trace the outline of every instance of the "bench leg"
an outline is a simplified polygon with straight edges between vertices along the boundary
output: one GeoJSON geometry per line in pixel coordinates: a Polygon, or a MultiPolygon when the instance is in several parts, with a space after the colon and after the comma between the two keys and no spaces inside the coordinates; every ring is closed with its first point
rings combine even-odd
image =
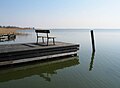
{"type": "Polygon", "coordinates": [[[55,46],[55,39],[53,37],[53,43],[55,46]]]}
{"type": "Polygon", "coordinates": [[[38,36],[37,39],[36,43],[38,43],[38,36]]]}
{"type": "Polygon", "coordinates": [[[42,37],[42,41],[44,44],[44,37],[42,37]]]}
{"type": "Polygon", "coordinates": [[[47,38],[47,45],[48,47],[49,39],[49,38],[47,38]]]}

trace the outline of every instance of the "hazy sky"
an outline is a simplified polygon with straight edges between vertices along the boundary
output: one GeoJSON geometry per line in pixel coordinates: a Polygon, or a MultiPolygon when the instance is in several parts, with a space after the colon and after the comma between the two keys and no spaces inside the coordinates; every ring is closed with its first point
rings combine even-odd
{"type": "Polygon", "coordinates": [[[30,27],[49,28],[120,28],[120,0],[0,0],[0,25],[12,25],[24,27],[30,26],[30,27]]]}

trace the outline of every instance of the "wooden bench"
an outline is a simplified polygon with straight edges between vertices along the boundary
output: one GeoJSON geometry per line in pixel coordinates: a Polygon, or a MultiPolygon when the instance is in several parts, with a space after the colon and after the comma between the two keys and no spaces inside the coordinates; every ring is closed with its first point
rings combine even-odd
{"type": "Polygon", "coordinates": [[[55,44],[55,38],[57,37],[53,36],[49,36],[50,32],[50,30],[35,30],[37,37],[37,44],[38,42],[38,38],[41,38],[43,43],[45,43],[44,40],[46,37],[47,41],[47,46],[49,42],[49,39],[52,39],[53,41],[54,46],[55,44]],[[41,33],[46,33],[46,36],[38,35],[41,33]]]}

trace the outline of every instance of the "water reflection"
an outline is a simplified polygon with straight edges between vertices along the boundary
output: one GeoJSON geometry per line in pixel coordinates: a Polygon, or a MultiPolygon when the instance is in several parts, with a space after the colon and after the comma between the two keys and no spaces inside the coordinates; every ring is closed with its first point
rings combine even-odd
{"type": "Polygon", "coordinates": [[[6,82],[11,80],[15,80],[22,79],[26,77],[31,77],[29,76],[37,75],[41,77],[47,81],[51,82],[49,81],[51,81],[51,77],[55,74],[57,74],[57,70],[66,68],[67,67],[75,66],[76,65],[80,64],[79,61],[78,57],[69,57],[71,58],[67,58],[59,59],[50,61],[35,63],[37,62],[33,63],[30,63],[26,65],[22,66],[24,65],[20,66],[22,65],[16,67],[14,66],[15,67],[4,68],[0,68],[0,82],[6,82]]]}
{"type": "Polygon", "coordinates": [[[93,51],[92,53],[91,60],[90,64],[89,71],[92,71],[94,62],[95,52],[93,51]]]}

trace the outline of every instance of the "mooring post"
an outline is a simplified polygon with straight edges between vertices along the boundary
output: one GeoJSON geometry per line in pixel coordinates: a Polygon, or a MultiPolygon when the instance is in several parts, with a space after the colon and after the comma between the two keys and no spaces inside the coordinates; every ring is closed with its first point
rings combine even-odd
{"type": "Polygon", "coordinates": [[[92,52],[90,65],[89,70],[90,72],[92,70],[94,61],[95,53],[95,48],[94,35],[93,30],[91,30],[91,36],[92,48],[92,52]]]}
{"type": "Polygon", "coordinates": [[[95,54],[95,48],[94,35],[93,30],[91,30],[91,36],[92,48],[92,50],[91,60],[90,64],[89,71],[91,71],[93,67],[94,58],[95,54]]]}
{"type": "Polygon", "coordinates": [[[92,47],[93,52],[95,52],[95,47],[94,38],[94,34],[92,29],[91,31],[91,35],[92,47]]]}

